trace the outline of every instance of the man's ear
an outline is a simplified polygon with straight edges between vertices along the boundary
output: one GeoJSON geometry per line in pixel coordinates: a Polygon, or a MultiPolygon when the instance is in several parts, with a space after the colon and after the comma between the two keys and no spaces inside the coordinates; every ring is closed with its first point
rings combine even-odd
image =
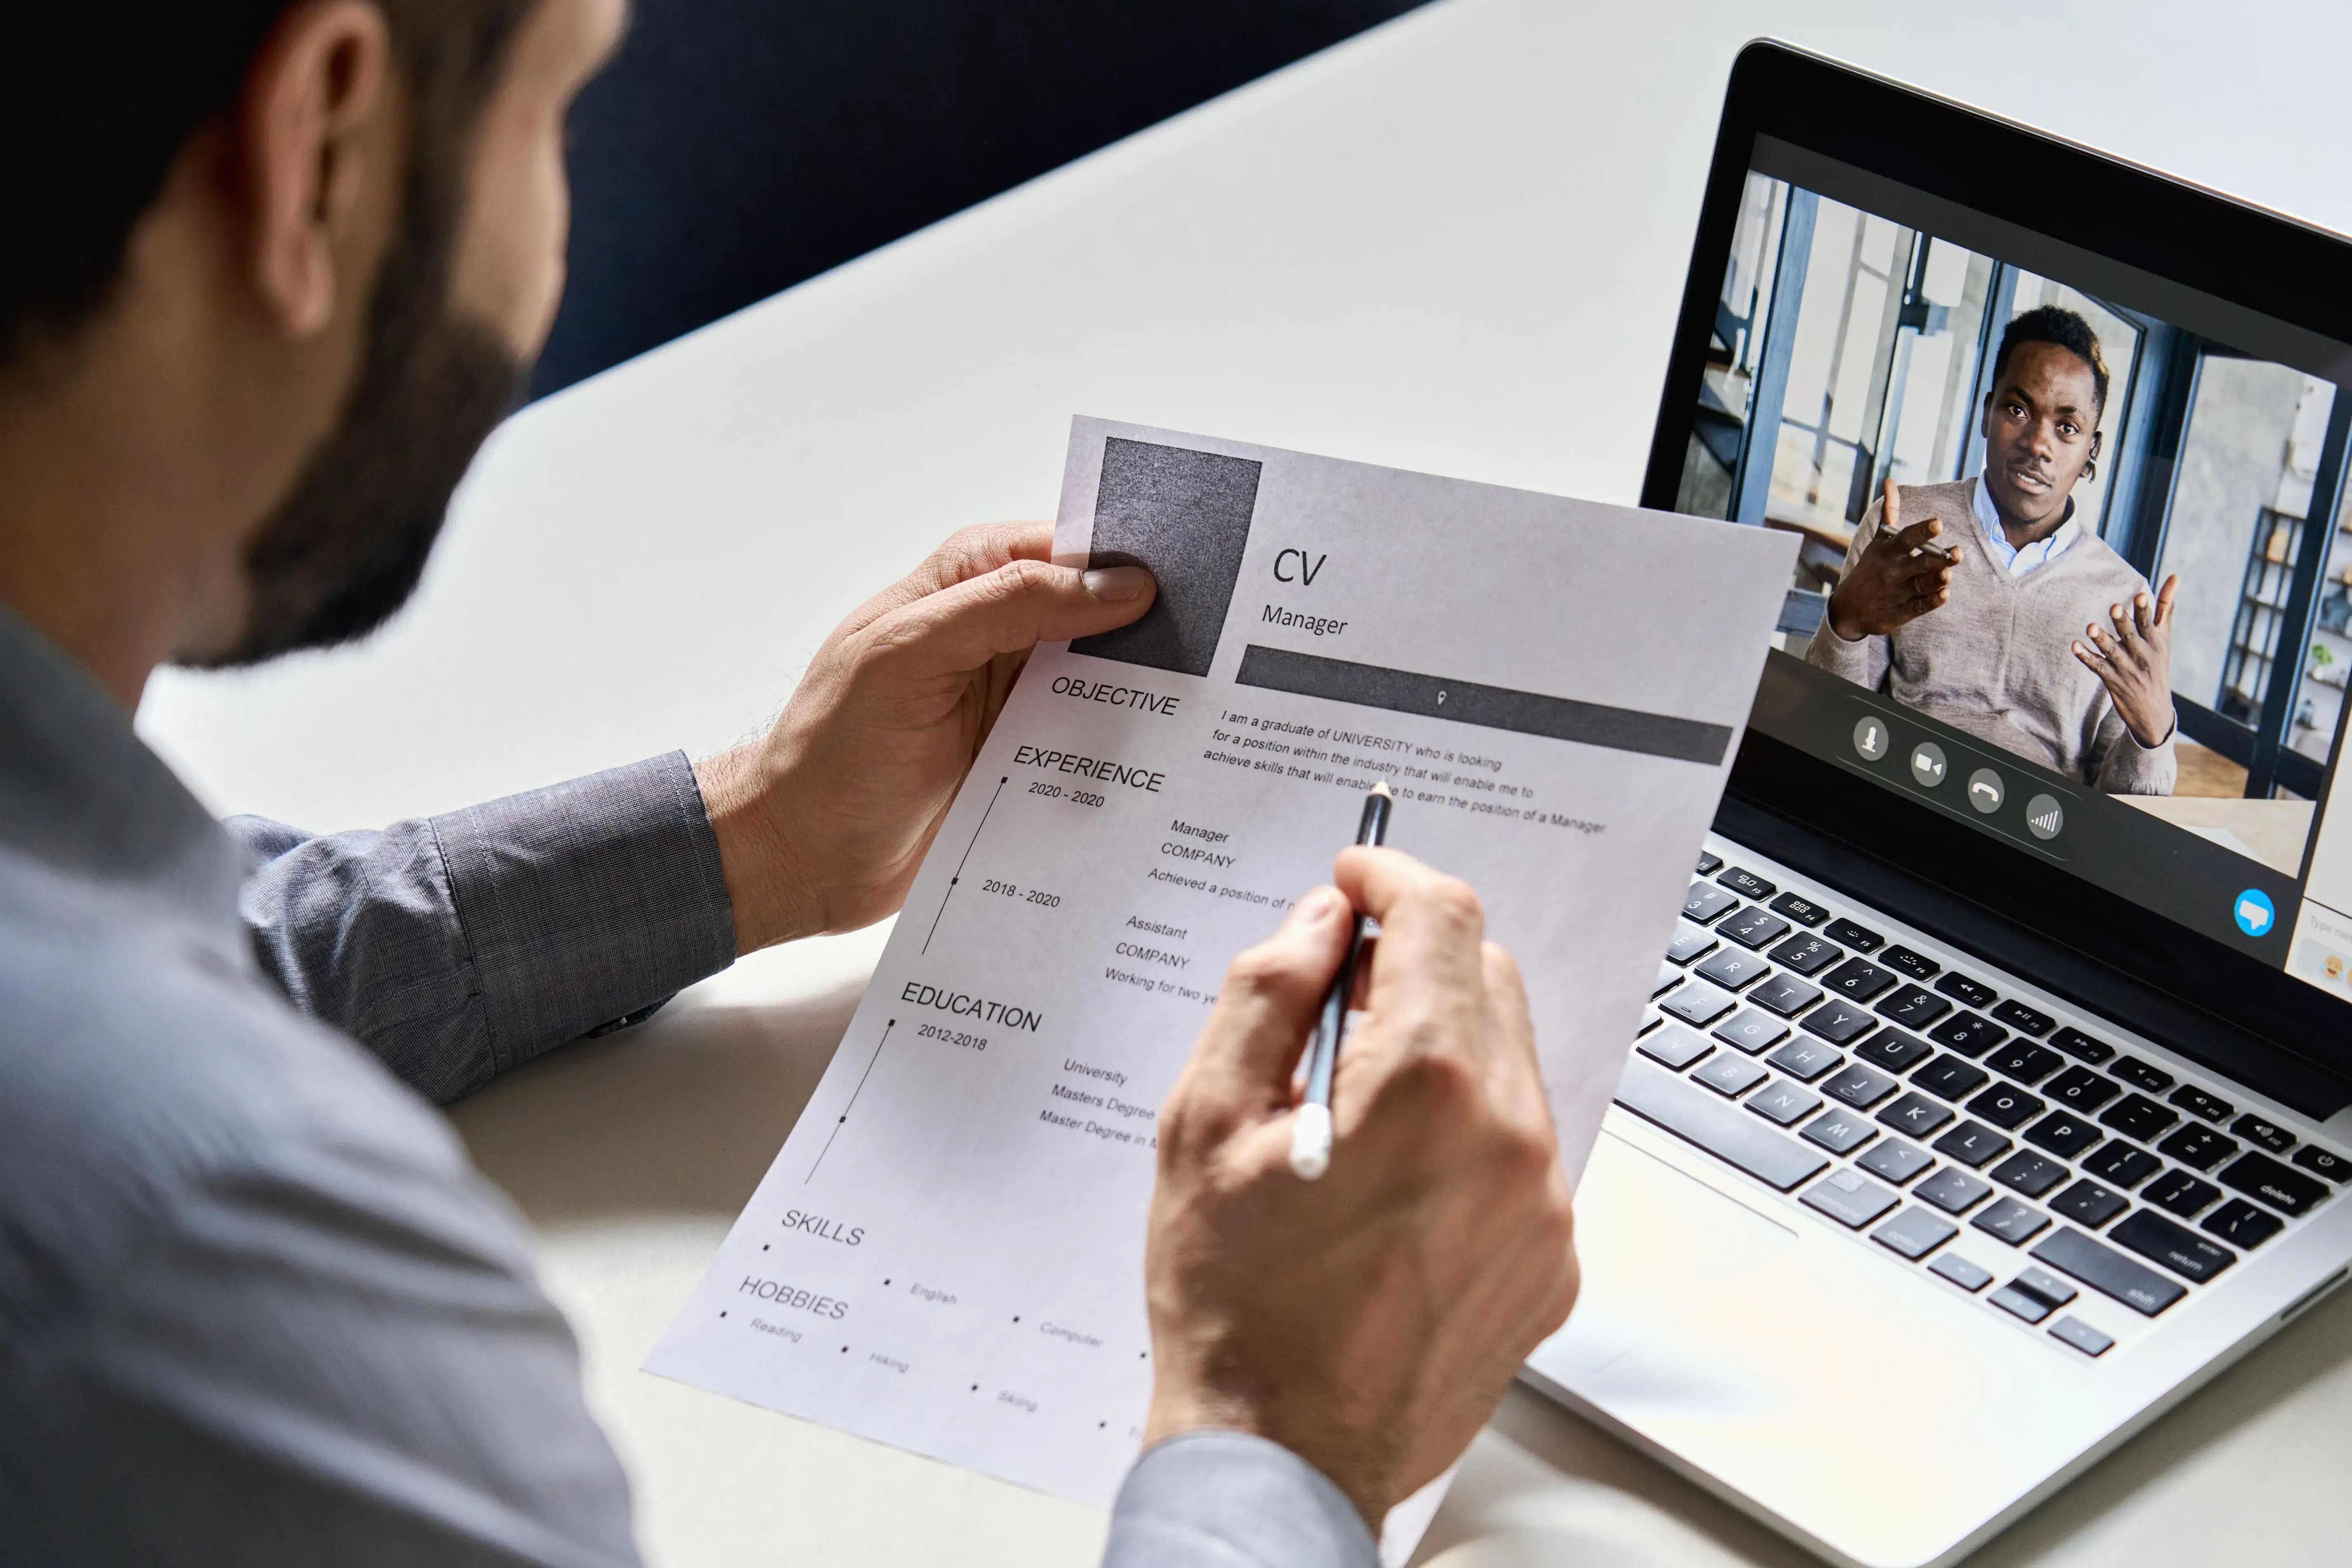
{"type": "Polygon", "coordinates": [[[250,68],[237,110],[237,138],[243,163],[246,264],[256,295],[280,330],[296,338],[314,335],[333,320],[340,299],[366,281],[351,274],[366,248],[358,245],[385,199],[383,183],[400,180],[402,142],[386,121],[399,107],[389,88],[391,45],[384,13],[367,0],[301,0],[280,16],[250,68]]]}
{"type": "Polygon", "coordinates": [[[2088,454],[2090,459],[2095,460],[2099,457],[2103,439],[2103,431],[2095,430],[2091,438],[2088,454]]]}

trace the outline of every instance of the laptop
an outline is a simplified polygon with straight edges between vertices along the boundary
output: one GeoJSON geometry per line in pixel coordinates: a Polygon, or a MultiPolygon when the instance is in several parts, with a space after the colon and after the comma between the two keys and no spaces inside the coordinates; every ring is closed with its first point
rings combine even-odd
{"type": "Polygon", "coordinates": [[[1644,505],[1797,532],[1804,542],[1748,731],[1579,1200],[1585,1289],[1572,1323],[1528,1363],[1527,1380],[1832,1563],[1884,1567],[1955,1563],[2347,1279],[2352,1240],[2352,784],[2342,780],[2352,566],[2352,248],[2341,237],[1795,49],[1757,42],[1734,67],[1643,485],[1644,505]],[[2114,651],[2112,685],[2071,648],[2131,584],[2179,578],[2158,668],[2153,633],[2114,651]],[[1962,558],[1940,603],[1914,547],[1867,532],[1890,479],[1906,527],[1931,515],[1962,558]]]}

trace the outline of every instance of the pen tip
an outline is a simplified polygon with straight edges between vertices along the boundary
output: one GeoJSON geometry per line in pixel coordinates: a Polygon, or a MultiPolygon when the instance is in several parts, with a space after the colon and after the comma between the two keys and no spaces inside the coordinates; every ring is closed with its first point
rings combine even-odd
{"type": "Polygon", "coordinates": [[[1392,794],[1386,781],[1377,781],[1370,793],[1387,798],[1393,798],[1392,794]]]}

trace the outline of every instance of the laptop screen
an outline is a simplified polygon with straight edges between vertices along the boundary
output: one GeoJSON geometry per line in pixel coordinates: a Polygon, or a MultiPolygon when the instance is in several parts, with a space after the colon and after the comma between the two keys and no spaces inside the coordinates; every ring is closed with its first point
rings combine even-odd
{"type": "Polygon", "coordinates": [[[1802,542],[1752,728],[2352,1004],[2352,786],[2337,782],[2352,665],[2352,522],[2344,479],[2352,412],[2352,348],[2242,302],[1769,134],[1757,134],[1720,263],[1713,327],[1668,385],[1695,384],[1675,509],[1791,531],[1802,542]]]}

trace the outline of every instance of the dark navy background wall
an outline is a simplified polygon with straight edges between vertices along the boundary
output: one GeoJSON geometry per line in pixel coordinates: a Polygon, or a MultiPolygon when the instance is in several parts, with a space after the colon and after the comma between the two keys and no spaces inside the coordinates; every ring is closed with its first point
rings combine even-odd
{"type": "Polygon", "coordinates": [[[612,68],[584,93],[574,112],[572,163],[574,200],[568,294],[533,383],[535,395],[554,390],[1398,14],[1419,0],[639,0],[634,29],[612,68]]]}

